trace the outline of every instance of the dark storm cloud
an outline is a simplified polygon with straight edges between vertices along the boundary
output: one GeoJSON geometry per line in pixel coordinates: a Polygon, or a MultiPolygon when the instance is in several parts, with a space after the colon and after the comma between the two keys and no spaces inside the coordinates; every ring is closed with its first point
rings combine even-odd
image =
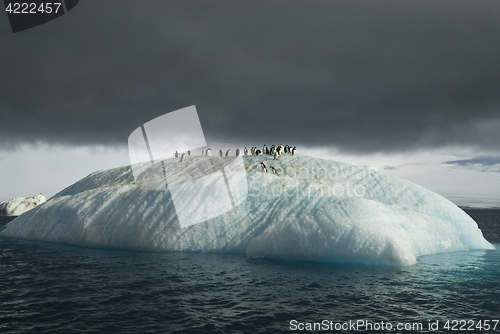
{"type": "Polygon", "coordinates": [[[224,141],[251,146],[266,143],[291,143],[295,145],[327,146],[353,152],[399,151],[450,145],[474,146],[494,150],[500,148],[500,19],[500,1],[225,1],[108,1],[83,1],[70,13],[45,25],[18,34],[0,33],[0,140],[5,146],[38,141],[73,145],[112,144],[125,145],[129,134],[139,125],[167,112],[195,104],[208,141],[224,141]]]}

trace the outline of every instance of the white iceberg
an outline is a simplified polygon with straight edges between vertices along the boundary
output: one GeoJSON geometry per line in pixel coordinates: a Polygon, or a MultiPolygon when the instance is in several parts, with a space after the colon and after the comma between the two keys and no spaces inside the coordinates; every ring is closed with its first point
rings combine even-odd
{"type": "MultiPolygon", "coordinates": [[[[170,192],[145,190],[135,186],[130,166],[95,172],[60,192],[45,203],[13,220],[0,232],[2,236],[54,242],[92,247],[155,251],[235,252],[268,259],[400,265],[413,265],[421,255],[475,249],[493,249],[493,245],[486,241],[477,225],[465,212],[443,197],[415,184],[392,176],[380,175],[372,170],[343,163],[297,155],[291,156],[286,154],[277,161],[267,156],[243,156],[243,169],[247,173],[248,195],[244,201],[228,212],[198,224],[183,228],[180,227],[170,192]],[[260,162],[276,167],[278,175],[263,173],[260,162]]],[[[190,156],[181,164],[178,159],[164,160],[165,167],[172,172],[217,165],[219,157],[190,156]]],[[[202,197],[190,203],[193,208],[204,205],[202,197]]]]}
{"type": "Polygon", "coordinates": [[[17,197],[11,200],[0,202],[0,215],[5,216],[18,216],[25,212],[31,210],[40,204],[46,202],[46,198],[41,194],[33,196],[27,197],[17,197]]]}

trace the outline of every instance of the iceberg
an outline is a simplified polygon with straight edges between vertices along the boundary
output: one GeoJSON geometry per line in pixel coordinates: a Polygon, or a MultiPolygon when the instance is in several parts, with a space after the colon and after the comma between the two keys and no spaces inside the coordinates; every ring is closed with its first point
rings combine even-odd
{"type": "Polygon", "coordinates": [[[41,194],[33,196],[27,197],[16,197],[11,200],[0,202],[0,215],[5,216],[18,216],[25,212],[26,212],[34,208],[38,205],[46,201],[46,197],[41,194]]]}
{"type": "MultiPolygon", "coordinates": [[[[194,225],[181,227],[170,191],[146,190],[135,184],[131,166],[95,172],[63,190],[44,203],[14,219],[0,232],[0,236],[62,243],[89,247],[114,248],[143,251],[235,252],[244,253],[250,258],[391,265],[404,266],[415,264],[419,256],[465,250],[494,248],[483,236],[476,223],[463,211],[444,197],[408,181],[391,176],[378,174],[375,170],[339,162],[298,155],[285,154],[277,161],[268,156],[243,156],[242,169],[246,176],[247,197],[227,212],[194,225]],[[264,173],[261,162],[276,169],[278,174],[264,173]]],[[[221,165],[225,157],[189,156],[181,163],[178,158],[161,161],[171,174],[205,166],[221,165]]],[[[203,192],[186,204],[194,208],[203,206],[203,192]]]]}

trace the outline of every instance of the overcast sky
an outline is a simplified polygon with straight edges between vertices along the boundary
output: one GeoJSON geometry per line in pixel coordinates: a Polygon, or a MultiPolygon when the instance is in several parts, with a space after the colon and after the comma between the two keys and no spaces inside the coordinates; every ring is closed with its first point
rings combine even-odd
{"type": "Polygon", "coordinates": [[[166,1],[82,0],[71,12],[47,24],[14,34],[10,31],[6,14],[0,14],[0,141],[0,167],[28,143],[33,152],[42,146],[75,149],[98,147],[124,152],[129,134],[141,124],[173,110],[196,105],[207,141],[224,141],[246,146],[285,143],[343,154],[350,157],[404,155],[440,151],[445,156],[451,147],[456,152],[470,152],[469,157],[446,156],[458,166],[467,166],[465,160],[498,161],[500,152],[500,1],[422,1],[418,0],[398,1],[313,1],[166,1]]]}

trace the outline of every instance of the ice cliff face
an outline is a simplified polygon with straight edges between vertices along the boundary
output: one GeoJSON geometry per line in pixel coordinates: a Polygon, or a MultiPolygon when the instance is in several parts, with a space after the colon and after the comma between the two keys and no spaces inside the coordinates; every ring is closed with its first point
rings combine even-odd
{"type": "MultiPolygon", "coordinates": [[[[476,223],[464,212],[446,199],[422,187],[392,176],[380,175],[375,171],[343,163],[296,155],[283,155],[278,162],[267,156],[243,156],[243,167],[247,179],[248,197],[231,210],[219,216],[189,227],[181,228],[170,192],[140,189],[135,183],[129,166],[93,173],[62,191],[45,203],[13,220],[0,235],[10,237],[41,240],[92,247],[117,248],[146,251],[244,252],[250,257],[261,257],[269,259],[322,261],[329,262],[357,262],[375,264],[410,265],[415,263],[418,256],[452,251],[494,248],[484,238],[476,223]],[[262,172],[260,162],[276,167],[278,175],[262,172]]],[[[214,165],[226,158],[191,156],[181,163],[176,159],[164,160],[165,168],[174,172],[209,163],[214,165]]],[[[198,197],[188,205],[195,207],[203,205],[202,197],[198,197]]]]}
{"type": "Polygon", "coordinates": [[[0,204],[0,215],[9,216],[18,216],[25,212],[30,210],[34,208],[38,205],[46,201],[46,197],[40,194],[35,196],[25,197],[17,197],[11,200],[2,202],[0,204]]]}

